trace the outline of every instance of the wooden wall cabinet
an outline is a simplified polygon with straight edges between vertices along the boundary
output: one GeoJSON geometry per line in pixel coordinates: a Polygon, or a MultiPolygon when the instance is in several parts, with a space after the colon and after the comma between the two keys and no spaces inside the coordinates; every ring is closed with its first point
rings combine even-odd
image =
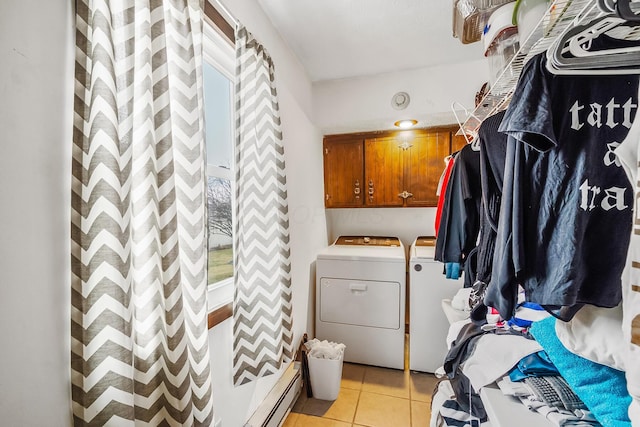
{"type": "Polygon", "coordinates": [[[363,148],[364,138],[356,137],[339,138],[330,140],[325,139],[323,146],[324,170],[325,208],[347,207],[361,207],[363,204],[365,188],[364,183],[364,153],[363,148]]]}
{"type": "Polygon", "coordinates": [[[403,160],[404,152],[396,138],[392,137],[377,138],[365,139],[365,171],[366,191],[365,206],[385,206],[392,207],[397,206],[401,207],[404,203],[403,199],[398,195],[403,192],[403,160]]]}
{"type": "Polygon", "coordinates": [[[450,153],[458,150],[466,143],[463,137],[455,137],[456,128],[425,129],[326,136],[323,144],[324,157],[325,208],[367,207],[433,207],[437,205],[436,187],[445,165],[444,158],[450,153]]]}
{"type": "Polygon", "coordinates": [[[436,131],[417,135],[411,147],[405,151],[404,185],[411,196],[405,199],[405,206],[437,206],[438,197],[436,195],[437,186],[441,175],[446,165],[444,159],[450,152],[451,132],[445,131],[436,131]]]}

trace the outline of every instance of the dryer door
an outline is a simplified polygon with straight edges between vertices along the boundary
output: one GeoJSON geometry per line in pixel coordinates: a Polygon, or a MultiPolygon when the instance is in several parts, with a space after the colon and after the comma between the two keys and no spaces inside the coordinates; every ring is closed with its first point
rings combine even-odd
{"type": "Polygon", "coordinates": [[[399,282],[369,281],[329,278],[320,278],[320,321],[325,322],[345,324],[377,328],[396,329],[400,328],[400,304],[401,288],[399,282]]]}

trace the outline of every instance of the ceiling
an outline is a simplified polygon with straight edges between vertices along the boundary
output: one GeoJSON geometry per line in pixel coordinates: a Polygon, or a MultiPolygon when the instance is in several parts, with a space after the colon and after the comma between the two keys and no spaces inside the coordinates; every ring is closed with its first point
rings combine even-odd
{"type": "Polygon", "coordinates": [[[335,79],[374,75],[389,72],[476,60],[482,58],[481,42],[465,45],[452,36],[452,1],[433,0],[257,0],[279,32],[304,66],[310,78],[314,82],[335,79]]]}

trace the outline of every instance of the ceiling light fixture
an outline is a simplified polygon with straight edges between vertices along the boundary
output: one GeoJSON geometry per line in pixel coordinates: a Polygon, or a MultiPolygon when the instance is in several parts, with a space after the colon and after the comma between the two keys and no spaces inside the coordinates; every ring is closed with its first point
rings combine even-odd
{"type": "Polygon", "coordinates": [[[407,119],[403,120],[395,121],[394,126],[398,127],[402,129],[408,129],[414,126],[418,123],[418,121],[414,119],[407,119]]]}

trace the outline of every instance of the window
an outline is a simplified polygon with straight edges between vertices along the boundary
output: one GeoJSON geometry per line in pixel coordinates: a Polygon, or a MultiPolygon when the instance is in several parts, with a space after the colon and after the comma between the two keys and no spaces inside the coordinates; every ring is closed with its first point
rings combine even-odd
{"type": "Polygon", "coordinates": [[[235,64],[235,53],[233,48],[211,25],[205,24],[204,39],[204,56],[203,73],[206,143],[207,153],[207,198],[208,220],[208,282],[210,286],[209,299],[209,308],[215,308],[229,302],[233,294],[232,282],[234,271],[233,240],[234,225],[233,220],[233,197],[235,190],[235,175],[233,169],[233,151],[234,139],[233,116],[233,72],[235,64]]]}

